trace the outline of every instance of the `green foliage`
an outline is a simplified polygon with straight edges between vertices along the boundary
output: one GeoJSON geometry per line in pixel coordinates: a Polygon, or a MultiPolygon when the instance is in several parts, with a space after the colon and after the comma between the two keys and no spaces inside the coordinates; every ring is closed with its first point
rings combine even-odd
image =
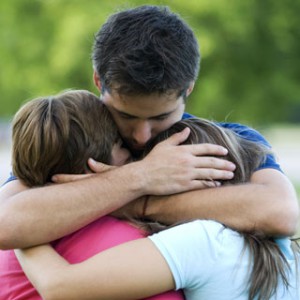
{"type": "Polygon", "coordinates": [[[194,91],[188,102],[188,110],[197,115],[220,120],[226,119],[254,124],[260,124],[274,122],[300,122],[300,102],[299,67],[300,39],[299,35],[300,21],[298,14],[300,10],[300,2],[292,0],[281,1],[261,0],[244,1],[236,0],[225,1],[213,0],[128,1],[114,0],[109,1],[89,0],[85,1],[73,0],[0,0],[0,29],[1,45],[0,49],[1,65],[0,85],[1,93],[0,117],[10,116],[16,111],[20,104],[27,99],[46,94],[56,93],[66,88],[81,88],[97,92],[92,81],[92,70],[90,55],[94,34],[110,14],[120,9],[145,4],[156,4],[169,5],[172,10],[179,13],[195,30],[201,46],[202,59],[200,75],[194,91]]]}

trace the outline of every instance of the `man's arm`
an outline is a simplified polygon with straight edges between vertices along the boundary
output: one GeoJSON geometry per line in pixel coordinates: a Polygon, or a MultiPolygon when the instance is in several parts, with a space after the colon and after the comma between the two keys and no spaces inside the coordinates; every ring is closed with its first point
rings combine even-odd
{"type": "MultiPolygon", "coordinates": [[[[238,185],[234,185],[215,188],[198,190],[180,194],[161,197],[150,197],[144,217],[154,220],[169,224],[180,221],[194,219],[210,219],[218,221],[230,227],[239,231],[248,231],[257,230],[273,236],[286,236],[293,235],[296,229],[299,215],[299,210],[297,198],[294,188],[286,176],[274,169],[264,169],[255,172],[252,176],[250,183],[238,185]]],[[[141,208],[136,208],[136,211],[141,212],[141,208]]]]}
{"type": "Polygon", "coordinates": [[[186,130],[175,135],[155,147],[147,157],[141,161],[133,163],[101,173],[79,181],[62,184],[51,185],[39,188],[28,189],[18,181],[11,182],[0,189],[0,248],[4,249],[15,248],[23,248],[51,241],[70,233],[84,226],[98,218],[109,213],[135,199],[148,194],[164,195],[202,188],[206,185],[201,179],[210,177],[217,180],[229,178],[232,174],[232,164],[225,160],[214,157],[204,157],[203,154],[221,156],[226,154],[225,148],[215,145],[190,145],[176,146],[186,139],[190,131],[186,130]]]}
{"type": "Polygon", "coordinates": [[[138,186],[134,181],[130,183],[123,169],[118,170],[114,170],[100,174],[78,182],[45,186],[46,187],[34,188],[30,189],[26,187],[18,180],[10,182],[0,189],[0,220],[1,224],[0,239],[0,245],[2,249],[6,249],[34,245],[54,240],[70,233],[82,227],[133,199],[139,197],[141,191],[138,186]]]}

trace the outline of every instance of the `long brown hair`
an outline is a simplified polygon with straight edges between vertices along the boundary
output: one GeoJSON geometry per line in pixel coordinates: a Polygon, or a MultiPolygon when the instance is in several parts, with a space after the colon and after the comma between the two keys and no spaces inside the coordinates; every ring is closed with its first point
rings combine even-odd
{"type": "Polygon", "coordinates": [[[13,142],[12,153],[12,165],[13,173],[28,186],[37,186],[42,185],[50,181],[52,175],[59,173],[79,174],[88,171],[87,161],[90,156],[98,161],[109,164],[111,160],[111,153],[112,147],[119,137],[117,128],[108,111],[96,95],[84,90],[70,90],[55,96],[51,96],[39,98],[30,101],[21,107],[14,117],[12,127],[12,138],[13,142]]]}
{"type": "MultiPolygon", "coordinates": [[[[224,158],[233,162],[236,166],[235,175],[233,179],[227,181],[223,181],[223,185],[227,184],[244,183],[249,181],[252,174],[265,161],[268,154],[272,154],[271,150],[264,145],[243,138],[230,129],[223,128],[216,123],[206,120],[205,119],[188,119],[179,121],[167,130],[159,134],[153,141],[144,154],[148,153],[155,144],[166,139],[176,132],[182,131],[185,127],[189,127],[191,132],[188,138],[183,144],[191,144],[208,143],[221,145],[228,149],[228,155],[224,158]]],[[[249,288],[249,300],[256,299],[261,300],[268,299],[276,293],[279,280],[281,280],[287,289],[289,285],[287,273],[289,269],[288,262],[273,238],[265,236],[257,232],[241,233],[244,238],[244,250],[249,249],[251,261],[248,263],[253,266],[249,276],[249,283],[247,288],[249,288]]],[[[157,232],[167,227],[160,224],[150,223],[147,229],[157,232]]],[[[299,247],[294,252],[296,258],[296,252],[299,253],[299,247]]],[[[294,243],[293,248],[296,249],[298,244],[294,243]]]]}
{"type": "Polygon", "coordinates": [[[164,140],[173,134],[182,131],[185,127],[190,127],[190,133],[188,139],[182,144],[197,144],[206,143],[222,145],[229,150],[228,153],[224,158],[233,162],[236,166],[235,174],[234,178],[223,182],[223,184],[243,183],[249,181],[252,174],[265,160],[268,154],[272,151],[262,144],[257,144],[238,135],[232,130],[224,128],[211,121],[198,118],[192,118],[183,120],[176,123],[167,130],[159,134],[146,149],[144,153],[148,153],[154,145],[164,140]]]}

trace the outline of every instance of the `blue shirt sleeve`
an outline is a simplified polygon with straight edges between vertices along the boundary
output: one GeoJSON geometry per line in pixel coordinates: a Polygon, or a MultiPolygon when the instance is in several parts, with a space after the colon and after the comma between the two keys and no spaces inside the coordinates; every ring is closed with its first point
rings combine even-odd
{"type": "MultiPolygon", "coordinates": [[[[240,136],[248,140],[258,143],[262,144],[271,149],[271,146],[263,136],[257,131],[252,128],[236,123],[217,123],[221,126],[228,129],[232,130],[240,136]]],[[[278,170],[282,172],[280,166],[276,160],[275,156],[272,154],[268,154],[264,163],[263,163],[259,166],[258,170],[263,169],[270,168],[278,170]]]]}
{"type": "Polygon", "coordinates": [[[1,185],[3,186],[9,182],[10,182],[17,179],[17,177],[13,175],[13,174],[11,171],[9,178],[1,185]]]}

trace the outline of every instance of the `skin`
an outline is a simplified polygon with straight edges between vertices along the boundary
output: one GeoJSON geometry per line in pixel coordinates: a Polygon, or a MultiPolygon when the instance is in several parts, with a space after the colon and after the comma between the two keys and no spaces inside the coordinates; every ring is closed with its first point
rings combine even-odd
{"type": "MultiPolygon", "coordinates": [[[[148,238],[138,240],[129,242],[107,250],[98,254],[91,258],[81,263],[71,265],[54,251],[49,245],[44,245],[22,250],[15,250],[16,255],[25,273],[39,293],[45,300],[52,299],[74,299],[139,299],[167,291],[175,288],[175,283],[170,269],[164,258],[152,242],[148,238]]],[[[120,142],[114,145],[112,152],[112,161],[119,163],[126,163],[130,157],[129,153],[126,149],[122,148],[120,142]]]]}
{"type": "MultiPolygon", "coordinates": [[[[101,97],[101,99],[108,108],[112,115],[117,125],[122,138],[132,153],[140,153],[144,148],[146,144],[154,138],[161,132],[167,129],[180,120],[184,112],[185,104],[183,97],[178,97],[176,91],[165,95],[156,94],[131,96],[121,95],[112,89],[112,90],[109,94],[106,90],[101,97]]],[[[101,83],[99,77],[95,71],[93,75],[95,86],[101,91],[102,89],[101,83]]],[[[186,92],[186,97],[192,92],[194,86],[194,82],[192,82],[186,92]]]]}
{"type": "MultiPolygon", "coordinates": [[[[122,276],[118,276],[118,278],[114,278],[105,284],[105,289],[101,288],[101,292],[96,290],[91,293],[90,288],[87,284],[86,275],[84,282],[78,285],[80,292],[73,295],[71,284],[71,280],[62,288],[51,286],[64,279],[64,271],[73,273],[73,270],[70,269],[70,264],[57,254],[50,245],[37,246],[35,250],[16,250],[16,254],[19,256],[21,261],[24,259],[24,266],[28,272],[28,276],[34,280],[39,288],[37,291],[42,295],[43,299],[87,299],[87,294],[90,299],[117,299],[127,298],[129,293],[130,298],[135,298],[141,294],[143,298],[149,295],[155,295],[157,291],[167,291],[175,288],[173,278],[166,262],[154,245],[147,239],[143,239],[142,243],[137,244],[136,254],[139,263],[147,257],[148,264],[150,265],[137,275],[143,275],[143,279],[144,283],[138,288],[134,288],[137,282],[132,276],[128,276],[128,270],[120,274],[124,274],[123,283],[118,285],[118,289],[115,288],[115,280],[122,276]],[[47,259],[45,260],[51,263],[51,267],[47,269],[44,275],[50,279],[47,284],[40,283],[41,278],[35,275],[35,267],[31,270],[31,261],[35,266],[39,265],[39,260],[40,254],[47,259]],[[149,279],[146,272],[150,268],[155,268],[159,275],[163,279],[162,281],[152,276],[153,288],[149,289],[149,279]],[[51,276],[58,270],[58,281],[52,281],[55,277],[51,276]],[[131,284],[128,286],[125,279],[130,277],[131,284]],[[150,264],[149,257],[154,264],[150,264]],[[58,269],[54,272],[53,267],[58,269]],[[55,289],[52,292],[52,287],[55,289]]],[[[112,157],[111,166],[120,166],[126,164],[131,158],[130,152],[125,148],[122,147],[122,142],[121,140],[112,147],[112,157]]],[[[121,250],[126,259],[132,246],[135,247],[135,244],[120,248],[117,252],[107,253],[100,257],[100,264],[102,259],[110,259],[111,254],[114,256],[121,250]]],[[[120,269],[117,265],[117,260],[113,258],[111,267],[108,265],[111,275],[119,273],[117,270],[113,271],[114,268],[120,269]]],[[[75,273],[71,275],[73,279],[81,281],[79,277],[82,271],[76,268],[75,273]]],[[[102,272],[102,278],[107,277],[108,274],[105,274],[105,268],[101,268],[102,272]]],[[[135,263],[133,267],[136,273],[138,269],[139,264],[135,263]]],[[[82,267],[90,269],[92,261],[82,267]]],[[[44,260],[39,268],[44,265],[44,260]]],[[[41,274],[40,269],[37,273],[41,274]]]]}
{"type": "Polygon", "coordinates": [[[158,95],[155,97],[158,105],[153,105],[153,96],[120,96],[115,92],[109,93],[105,92],[102,98],[101,98],[111,113],[118,127],[123,140],[130,149],[132,153],[138,153],[144,149],[145,145],[161,132],[167,129],[176,122],[181,119],[185,105],[182,97],[176,98],[175,93],[166,96],[158,95]],[[134,102],[134,106],[130,104],[134,102]]]}
{"type": "Polygon", "coordinates": [[[111,156],[111,165],[114,166],[120,166],[124,165],[130,161],[131,159],[131,155],[127,148],[122,147],[123,143],[121,139],[113,146],[111,156]]]}
{"type": "MultiPolygon", "coordinates": [[[[152,219],[170,223],[195,218],[213,219],[237,230],[244,231],[259,230],[267,234],[276,236],[291,235],[296,231],[299,212],[296,194],[292,185],[285,175],[275,169],[264,169],[254,173],[249,184],[238,185],[207,190],[207,180],[224,180],[232,178],[235,167],[232,163],[217,157],[227,154],[223,147],[206,144],[177,146],[185,140],[189,133],[188,129],[158,146],[142,161],[129,164],[113,170],[103,164],[92,162],[92,168],[97,171],[97,175],[80,180],[75,176],[59,175],[52,179],[60,184],[30,190],[19,181],[10,182],[0,189],[0,221],[2,229],[0,233],[0,249],[22,248],[54,240],[72,232],[136,199],[141,198],[135,204],[130,206],[132,215],[141,215],[141,206],[144,201],[143,196],[148,195],[160,196],[150,198],[146,212],[152,219]],[[39,231],[34,230],[39,223],[39,231]]],[[[123,136],[132,149],[138,151],[158,133],[179,120],[184,110],[184,103],[182,97],[176,98],[176,94],[142,96],[138,97],[122,97],[114,93],[105,92],[102,99],[111,112],[123,136]]],[[[101,91],[101,86],[98,75],[94,73],[95,84],[101,91]]],[[[186,94],[192,93],[193,85],[192,82],[186,94]]]]}
{"type": "Polygon", "coordinates": [[[5,249],[22,248],[43,243],[54,240],[77,230],[104,215],[108,214],[133,200],[150,194],[155,195],[166,195],[208,187],[205,180],[208,176],[214,179],[233,177],[232,171],[225,171],[234,168],[228,161],[216,158],[209,158],[204,155],[222,156],[227,154],[227,150],[220,146],[207,144],[199,145],[187,145],[177,146],[187,138],[190,129],[186,129],[179,133],[174,135],[164,142],[157,145],[145,159],[116,168],[96,163],[90,160],[91,169],[96,169],[99,173],[84,179],[61,184],[29,189],[17,179],[0,188],[0,220],[2,229],[0,233],[0,248],[5,249]],[[37,222],[40,230],[35,230],[37,222]]]}
{"type": "MultiPolygon", "coordinates": [[[[44,245],[25,250],[17,250],[15,251],[25,273],[34,286],[44,299],[138,299],[143,298],[170,290],[175,288],[175,285],[172,274],[166,262],[163,257],[154,245],[149,239],[140,239],[140,240],[129,242],[100,253],[82,263],[71,265],[61,257],[48,245],[44,245]]],[[[113,147],[113,161],[122,161],[124,164],[128,159],[128,152],[124,151],[119,143],[113,147]]],[[[94,170],[97,171],[98,164],[95,161],[94,170]]],[[[188,212],[187,216],[190,216],[191,206],[186,211],[188,212]]],[[[255,176],[250,179],[255,183],[255,176]]],[[[220,188],[215,190],[225,191],[220,188]]],[[[168,197],[164,199],[168,202],[168,197]]],[[[197,190],[194,194],[198,194],[197,190]]]]}
{"type": "MultiPolygon", "coordinates": [[[[179,221],[196,218],[213,219],[221,222],[236,230],[245,231],[261,230],[269,235],[291,235],[295,232],[299,214],[299,210],[297,198],[294,188],[287,177],[279,171],[272,169],[265,169],[254,172],[249,184],[227,187],[219,189],[207,189],[166,197],[154,197],[150,198],[146,215],[150,219],[171,224],[179,221]],[[260,212],[256,211],[259,206],[260,212]],[[189,202],[185,201],[189,197],[189,202]]],[[[154,100],[152,96],[128,97],[121,97],[113,92],[109,95],[106,91],[101,99],[110,110],[120,130],[122,136],[133,151],[139,150],[161,131],[166,129],[181,118],[185,108],[184,101],[181,97],[176,100],[176,94],[174,93],[162,99],[158,97],[154,100]],[[155,100],[162,104],[154,110],[151,109],[155,100]],[[161,118],[162,107],[166,107],[165,111],[171,112],[161,118]],[[149,116],[149,111],[154,114],[149,116]]],[[[125,208],[127,215],[131,213],[136,216],[140,216],[142,201],[125,208]]],[[[94,80],[96,86],[101,90],[101,83],[95,71],[94,80]]],[[[194,85],[192,82],[187,92],[187,96],[192,92],[194,85]]]]}
{"type": "Polygon", "coordinates": [[[168,266],[166,262],[151,240],[145,238],[123,244],[100,253],[82,263],[71,265],[61,257],[48,245],[44,245],[24,250],[15,250],[16,255],[29,279],[40,294],[46,300],[53,299],[57,300],[61,299],[65,300],[70,299],[74,300],[79,299],[139,299],[164,292],[175,288],[175,282],[168,266]]]}
{"type": "Polygon", "coordinates": [[[292,236],[295,232],[297,223],[299,218],[297,198],[294,188],[288,178],[278,171],[270,169],[265,169],[257,171],[252,175],[249,183],[245,184],[226,186],[215,189],[205,189],[175,195],[169,197],[151,196],[148,201],[148,205],[145,216],[152,219],[165,222],[171,224],[178,220],[178,215],[170,205],[175,205],[180,210],[182,219],[211,219],[216,220],[238,231],[259,231],[271,236],[292,236]],[[187,197],[191,200],[188,203],[185,201],[187,197]]]}

